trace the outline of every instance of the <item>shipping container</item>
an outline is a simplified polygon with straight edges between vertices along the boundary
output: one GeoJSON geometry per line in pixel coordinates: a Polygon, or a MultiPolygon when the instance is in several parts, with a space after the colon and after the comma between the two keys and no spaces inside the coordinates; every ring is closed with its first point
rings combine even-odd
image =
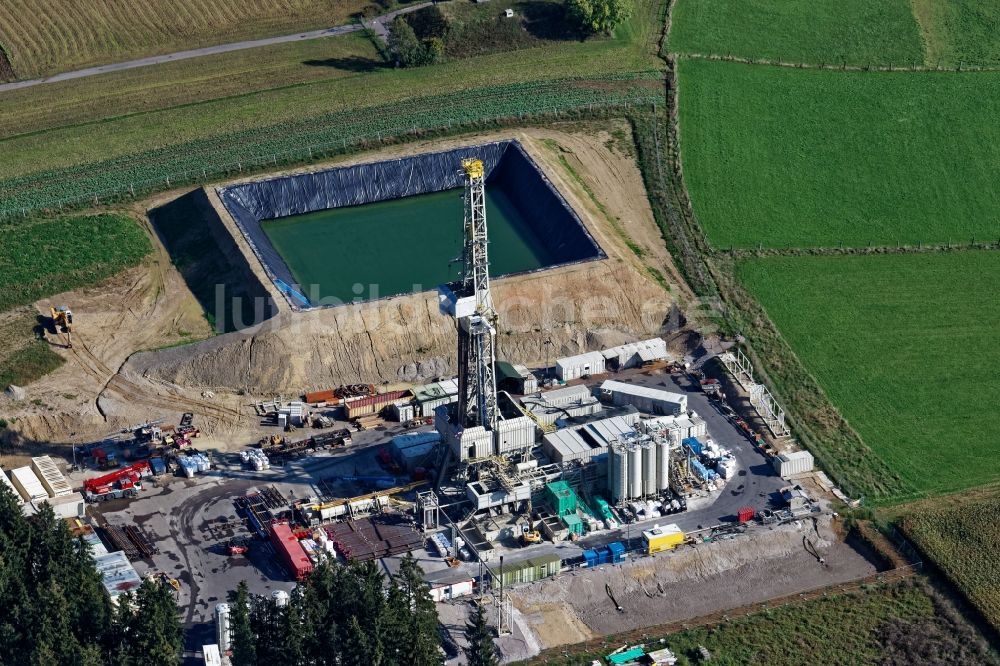
{"type": "Polygon", "coordinates": [[[577,512],[577,495],[566,481],[557,481],[545,485],[545,500],[556,515],[561,516],[577,512]]]}
{"type": "Polygon", "coordinates": [[[583,551],[583,556],[587,567],[593,567],[598,565],[598,556],[597,551],[592,549],[588,549],[583,551]]]}
{"type": "Polygon", "coordinates": [[[13,484],[7,475],[7,473],[0,467],[0,485],[4,485],[11,491],[14,496],[19,502],[23,500],[21,496],[20,492],[13,484]]]}
{"type": "Polygon", "coordinates": [[[626,550],[624,545],[620,542],[610,542],[607,546],[611,556],[611,563],[619,563],[623,561],[626,550]]]}
{"type": "Polygon", "coordinates": [[[737,513],[737,518],[739,523],[745,523],[753,519],[755,515],[755,511],[752,507],[746,506],[740,508],[737,513]]]}
{"type": "Polygon", "coordinates": [[[46,498],[49,496],[41,481],[30,466],[26,466],[12,470],[11,475],[11,481],[20,494],[23,500],[27,502],[46,498]]]}
{"type": "Polygon", "coordinates": [[[575,379],[588,375],[602,374],[606,372],[605,359],[601,352],[589,352],[579,355],[557,359],[555,369],[557,378],[563,381],[575,379]]]}
{"type": "Polygon", "coordinates": [[[269,532],[272,544],[279,557],[295,580],[302,581],[312,571],[313,565],[299,541],[293,534],[289,525],[283,522],[277,522],[271,524],[269,532]]]}
{"type": "Polygon", "coordinates": [[[685,538],[684,534],[676,524],[672,524],[664,526],[654,526],[653,529],[643,532],[643,538],[646,545],[647,553],[651,555],[666,550],[670,550],[683,543],[685,538]]]}
{"type": "Polygon", "coordinates": [[[775,470],[781,477],[785,478],[796,475],[811,472],[814,467],[814,456],[809,452],[805,450],[788,453],[784,453],[775,457],[773,462],[775,470]]]}
{"type": "Polygon", "coordinates": [[[378,413],[385,407],[394,402],[409,402],[412,398],[412,392],[408,390],[401,390],[368,396],[355,400],[347,402],[345,406],[345,412],[348,419],[353,419],[359,417],[378,413]]]}
{"type": "Polygon", "coordinates": [[[72,488],[54,461],[48,456],[40,456],[31,459],[31,466],[46,490],[49,496],[53,498],[68,495],[72,493],[72,488]]]}
{"type": "Polygon", "coordinates": [[[558,555],[550,554],[516,562],[509,562],[497,567],[493,568],[494,585],[499,585],[502,579],[504,585],[533,582],[555,574],[561,570],[562,562],[558,555]]]}

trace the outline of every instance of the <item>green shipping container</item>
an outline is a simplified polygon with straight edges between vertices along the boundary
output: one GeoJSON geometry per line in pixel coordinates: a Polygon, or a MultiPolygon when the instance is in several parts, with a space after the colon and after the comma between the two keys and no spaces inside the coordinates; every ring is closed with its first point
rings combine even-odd
{"type": "Polygon", "coordinates": [[[499,586],[501,579],[504,586],[521,583],[529,583],[556,574],[561,570],[562,560],[558,556],[553,554],[528,559],[511,563],[506,563],[501,567],[494,567],[494,584],[499,586]]]}
{"type": "Polygon", "coordinates": [[[578,516],[574,514],[562,516],[563,522],[571,533],[582,536],[584,533],[584,525],[582,519],[578,516]]]}

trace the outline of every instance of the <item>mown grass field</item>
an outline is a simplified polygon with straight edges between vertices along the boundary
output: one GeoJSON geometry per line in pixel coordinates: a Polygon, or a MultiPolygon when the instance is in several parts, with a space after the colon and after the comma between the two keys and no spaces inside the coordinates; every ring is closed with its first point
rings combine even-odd
{"type": "Polygon", "coordinates": [[[686,182],[693,204],[710,242],[717,247],[763,247],[854,246],[960,242],[1000,237],[996,223],[1000,208],[1000,190],[995,186],[1000,154],[1000,72],[849,72],[796,69],[683,59],[679,66],[681,149],[686,182]]]}
{"type": "Polygon", "coordinates": [[[35,332],[39,325],[36,314],[32,308],[26,307],[0,314],[0,392],[10,385],[23,386],[63,365],[64,359],[54,352],[49,342],[38,338],[35,332]]]}
{"type": "Polygon", "coordinates": [[[136,264],[152,250],[149,238],[134,220],[122,215],[103,214],[57,218],[13,225],[0,225],[3,241],[0,245],[0,312],[31,303],[40,298],[97,282],[136,264]]]}
{"type": "Polygon", "coordinates": [[[907,515],[901,521],[905,532],[986,617],[993,627],[1000,629],[1000,549],[996,548],[1000,540],[1000,495],[994,494],[967,499],[959,504],[951,504],[938,508],[922,508],[907,515]]]}
{"type": "MultiPolygon", "coordinates": [[[[712,654],[710,663],[725,666],[801,666],[805,664],[851,664],[855,666],[883,666],[887,664],[996,664],[981,638],[922,582],[910,580],[895,583],[869,586],[855,592],[835,594],[793,605],[782,606],[733,619],[713,627],[690,629],[665,636],[663,645],[653,630],[644,642],[647,651],[666,646],[678,657],[678,666],[705,663],[698,655],[698,646],[704,646],[712,654]]],[[[601,659],[617,646],[637,643],[609,636],[606,649],[596,652],[574,652],[571,645],[529,661],[534,663],[583,665],[601,659]]]]}
{"type": "Polygon", "coordinates": [[[850,65],[923,63],[924,51],[918,26],[908,0],[816,0],[809,2],[782,0],[676,0],[669,40],[669,51],[677,53],[713,54],[801,63],[846,63],[850,65]]]}
{"type": "Polygon", "coordinates": [[[958,251],[900,255],[775,257],[742,261],[738,266],[738,277],[763,307],[797,355],[867,445],[911,486],[927,496],[1000,481],[1000,404],[992,398],[1000,389],[1000,301],[1000,252],[958,251]]]}
{"type": "Polygon", "coordinates": [[[301,41],[179,61],[74,80],[58,82],[0,93],[0,138],[63,126],[91,123],[109,118],[281,88],[285,90],[305,83],[357,76],[385,65],[369,39],[361,33],[352,33],[335,38],[301,41]]]}
{"type": "Polygon", "coordinates": [[[926,47],[926,63],[930,66],[1000,66],[1000,4],[993,0],[911,0],[914,12],[920,25],[926,47]]]}
{"type": "Polygon", "coordinates": [[[0,39],[19,78],[30,78],[96,65],[218,44],[329,27],[350,22],[351,15],[373,4],[367,0],[163,0],[152,2],[141,0],[5,0],[0,6],[0,39]]]}
{"type": "Polygon", "coordinates": [[[613,39],[592,39],[585,42],[568,41],[557,44],[454,61],[435,66],[413,69],[381,69],[356,77],[318,81],[210,101],[112,117],[96,123],[58,127],[0,141],[0,149],[5,159],[0,162],[0,178],[108,159],[166,146],[338,112],[447,94],[483,86],[567,77],[596,76],[661,68],[663,63],[655,55],[659,21],[659,2],[642,0],[629,24],[619,29],[613,39]]]}

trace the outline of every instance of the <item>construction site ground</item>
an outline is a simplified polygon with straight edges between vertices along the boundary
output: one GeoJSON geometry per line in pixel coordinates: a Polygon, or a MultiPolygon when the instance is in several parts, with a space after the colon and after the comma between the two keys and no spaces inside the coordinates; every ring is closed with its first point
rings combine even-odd
{"type": "MultiPolygon", "coordinates": [[[[141,265],[93,287],[54,296],[35,303],[38,313],[47,313],[51,304],[69,304],[76,316],[73,349],[65,349],[52,339],[53,349],[68,361],[59,369],[26,387],[26,399],[16,402],[0,396],[0,411],[10,426],[2,431],[10,466],[39,451],[58,450],[61,443],[94,441],[121,427],[158,418],[174,423],[183,412],[195,412],[206,438],[202,445],[224,450],[239,448],[261,436],[249,404],[281,393],[290,399],[303,392],[349,383],[429,379],[453,371],[453,326],[437,312],[436,296],[428,293],[310,313],[281,313],[269,327],[258,331],[213,336],[202,307],[172,262],[172,258],[145,216],[146,211],[184,194],[178,190],[135,205],[133,211],[149,228],[155,252],[141,265]]],[[[480,134],[397,146],[332,162],[371,160],[505,138],[518,138],[577,211],[610,259],[497,281],[496,301],[511,303],[500,353],[511,360],[535,365],[569,353],[616,344],[658,332],[673,302],[684,301],[689,293],[674,268],[648,204],[625,123],[615,122],[613,126],[581,123],[480,134]],[[596,284],[607,301],[598,320],[584,323],[577,314],[539,309],[559,297],[576,306],[595,296],[596,284]],[[667,277],[669,292],[650,277],[650,268],[667,277]],[[629,249],[629,243],[639,248],[642,256],[629,249]]]]}
{"type": "Polygon", "coordinates": [[[499,641],[507,662],[531,657],[539,651],[611,634],[699,617],[731,608],[766,602],[770,599],[869,576],[878,570],[877,560],[841,540],[829,527],[829,514],[814,521],[809,518],[779,527],[760,527],[745,534],[629,561],[625,564],[575,570],[537,584],[520,587],[513,592],[515,632],[499,641]],[[825,562],[821,564],[805,546],[803,539],[809,539],[825,562]],[[622,610],[618,611],[607,591],[608,586],[622,610]]]}

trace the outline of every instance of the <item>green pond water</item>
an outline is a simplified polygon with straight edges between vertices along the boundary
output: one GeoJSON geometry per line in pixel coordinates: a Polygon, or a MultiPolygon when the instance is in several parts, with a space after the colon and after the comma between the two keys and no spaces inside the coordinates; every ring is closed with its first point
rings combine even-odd
{"type": "MultiPolygon", "coordinates": [[[[262,228],[301,286],[305,295],[315,304],[371,299],[433,288],[458,277],[463,239],[463,210],[462,189],[456,189],[358,206],[334,209],[262,222],[262,228]]],[[[501,187],[487,187],[486,195],[490,242],[491,277],[535,269],[556,263],[521,211],[501,187]]]]}

